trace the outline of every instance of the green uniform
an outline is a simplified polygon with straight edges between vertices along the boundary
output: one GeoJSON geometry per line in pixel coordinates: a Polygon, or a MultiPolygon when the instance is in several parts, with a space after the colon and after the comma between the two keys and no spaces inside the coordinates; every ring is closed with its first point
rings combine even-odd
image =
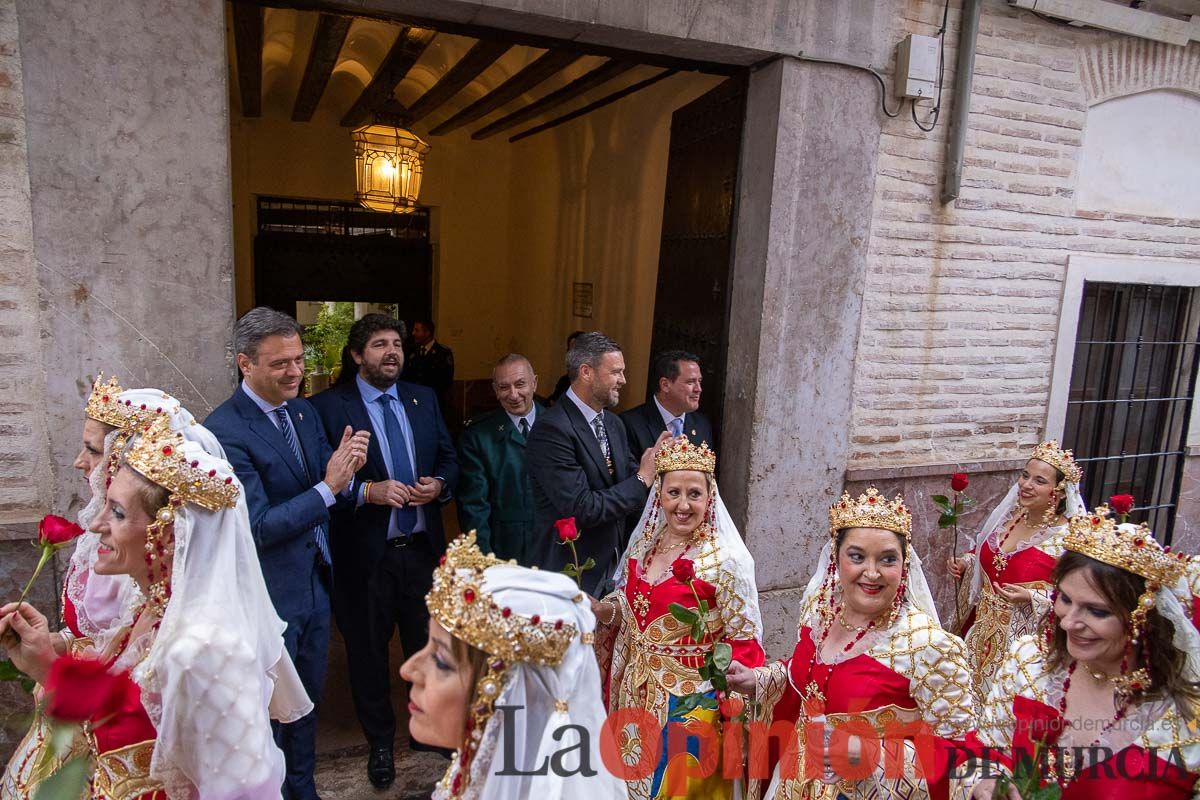
{"type": "MultiPolygon", "coordinates": [[[[532,566],[531,544],[534,526],[534,503],[530,481],[526,468],[526,440],[502,408],[472,419],[459,438],[460,479],[456,493],[461,531],[475,530],[480,549],[506,559],[515,559],[524,566],[532,566]]],[[[534,422],[545,410],[540,405],[534,422]]]]}

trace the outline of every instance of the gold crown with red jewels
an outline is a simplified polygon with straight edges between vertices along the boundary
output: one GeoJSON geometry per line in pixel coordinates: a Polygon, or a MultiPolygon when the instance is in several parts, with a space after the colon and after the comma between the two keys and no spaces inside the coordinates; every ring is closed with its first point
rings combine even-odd
{"type": "Polygon", "coordinates": [[[848,492],[844,492],[840,500],[831,506],[829,514],[831,532],[853,528],[874,528],[887,530],[903,535],[906,539],[911,536],[912,524],[912,515],[905,505],[902,495],[898,494],[890,501],[880,495],[876,487],[870,487],[856,499],[851,498],[848,492]]]}
{"type": "Polygon", "coordinates": [[[1082,470],[1076,462],[1072,450],[1062,449],[1057,440],[1050,440],[1037,445],[1030,458],[1042,461],[1054,467],[1063,474],[1066,482],[1078,484],[1082,479],[1083,475],[1082,470]]]}
{"type": "Polygon", "coordinates": [[[660,475],[667,472],[684,470],[704,472],[710,474],[715,474],[716,457],[705,441],[697,446],[685,440],[672,440],[661,447],[655,457],[656,473],[660,475]]]}
{"type": "Polygon", "coordinates": [[[1109,508],[1105,503],[1089,513],[1079,514],[1069,519],[1069,532],[1064,538],[1064,548],[1138,575],[1150,582],[1161,585],[1171,585],[1183,577],[1188,567],[1187,554],[1170,552],[1157,541],[1146,524],[1121,527],[1117,521],[1109,516],[1109,508]]]}
{"type": "Polygon", "coordinates": [[[140,434],[124,455],[126,463],[147,479],[166,489],[181,502],[189,502],[211,511],[236,507],[240,488],[231,475],[222,477],[215,468],[205,469],[198,460],[189,460],[183,453],[184,438],[182,434],[172,430],[169,418],[163,415],[143,424],[133,432],[140,434]]]}
{"type": "Polygon", "coordinates": [[[451,635],[507,663],[521,661],[556,667],[561,662],[569,646],[579,633],[575,625],[562,620],[542,621],[539,615],[525,616],[500,605],[482,588],[485,570],[493,566],[517,563],[480,552],[473,530],[450,543],[433,575],[433,586],[425,598],[429,612],[451,635]]]}
{"type": "Polygon", "coordinates": [[[88,418],[118,428],[125,428],[131,424],[135,409],[129,404],[118,400],[118,396],[124,391],[115,375],[104,381],[102,373],[97,376],[85,408],[85,413],[88,418]]]}

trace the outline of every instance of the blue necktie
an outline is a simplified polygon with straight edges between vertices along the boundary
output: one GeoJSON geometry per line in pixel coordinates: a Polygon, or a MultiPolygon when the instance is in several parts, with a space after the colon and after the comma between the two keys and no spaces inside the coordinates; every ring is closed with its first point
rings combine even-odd
{"type": "Polygon", "coordinates": [[[683,419],[678,417],[670,421],[670,429],[673,437],[681,437],[683,430],[683,419]]]}
{"type": "MultiPolygon", "coordinates": [[[[289,417],[283,405],[274,409],[282,435],[302,469],[307,479],[311,479],[289,417]]],[[[332,563],[328,540],[328,536],[324,523],[313,528],[314,538],[318,549],[326,564],[332,563]]]]}
{"type": "MultiPolygon", "coordinates": [[[[382,407],[384,422],[384,432],[388,442],[392,467],[392,479],[411,486],[417,484],[408,453],[406,439],[396,414],[391,405],[394,399],[391,395],[384,393],[379,396],[378,401],[382,407]]],[[[411,534],[417,522],[417,511],[414,507],[406,505],[394,509],[395,526],[406,535],[411,534]]]]}

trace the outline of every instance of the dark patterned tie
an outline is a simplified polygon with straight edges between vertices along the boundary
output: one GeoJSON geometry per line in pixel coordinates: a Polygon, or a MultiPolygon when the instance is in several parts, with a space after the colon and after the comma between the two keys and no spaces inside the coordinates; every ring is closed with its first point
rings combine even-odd
{"type": "Polygon", "coordinates": [[[528,437],[530,429],[527,419],[523,417],[519,422],[519,429],[523,437],[528,437]]]}
{"type": "MultiPolygon", "coordinates": [[[[274,409],[281,433],[307,478],[311,480],[309,473],[289,417],[283,405],[274,409]]],[[[314,538],[318,549],[326,564],[332,563],[328,540],[328,536],[324,523],[313,528],[314,538]]]]}
{"type": "Polygon", "coordinates": [[[614,476],[615,472],[611,456],[610,445],[603,419],[603,411],[593,419],[592,425],[600,445],[606,464],[610,476],[614,476]]]}

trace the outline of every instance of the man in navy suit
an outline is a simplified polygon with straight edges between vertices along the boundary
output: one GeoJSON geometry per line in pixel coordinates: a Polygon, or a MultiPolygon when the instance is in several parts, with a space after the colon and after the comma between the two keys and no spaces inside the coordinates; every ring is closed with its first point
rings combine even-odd
{"type": "Polygon", "coordinates": [[[404,366],[404,323],[383,314],[367,314],[351,327],[348,346],[359,371],[355,377],[312,398],[328,433],[350,428],[371,431],[366,463],[358,470],[355,501],[336,511],[332,523],[335,571],[334,613],[346,644],[351,687],[357,715],[369,745],[367,772],[372,785],[382,789],[394,782],[393,743],[397,724],[391,702],[388,650],[391,638],[398,628],[405,656],[412,656],[426,644],[429,618],[424,598],[432,586],[433,571],[446,548],[440,509],[450,498],[459,478],[456,452],[431,388],[397,380],[404,366]]]}
{"type": "Polygon", "coordinates": [[[624,412],[621,416],[635,452],[652,446],[665,429],[675,437],[686,436],[695,446],[704,442],[715,448],[711,423],[705,415],[699,411],[702,378],[698,356],[682,350],[671,350],[657,354],[654,359],[651,378],[656,389],[650,401],[624,412]]]}
{"type": "MultiPolygon", "coordinates": [[[[331,557],[328,527],[330,509],[340,502],[350,503],[354,473],[366,459],[369,432],[352,433],[350,426],[339,432],[337,451],[330,446],[315,409],[297,396],[303,379],[304,361],[301,328],[294,319],[271,309],[259,307],[239,319],[234,329],[234,345],[243,381],[230,398],[210,414],[204,424],[216,435],[243,485],[262,573],[277,613],[286,623],[285,646],[314,705],[320,701],[325,676],[330,630],[331,557]]],[[[300,720],[276,727],[276,738],[285,756],[287,773],[282,795],[290,800],[311,800],[317,796],[313,780],[317,715],[315,710],[300,720]]]]}

